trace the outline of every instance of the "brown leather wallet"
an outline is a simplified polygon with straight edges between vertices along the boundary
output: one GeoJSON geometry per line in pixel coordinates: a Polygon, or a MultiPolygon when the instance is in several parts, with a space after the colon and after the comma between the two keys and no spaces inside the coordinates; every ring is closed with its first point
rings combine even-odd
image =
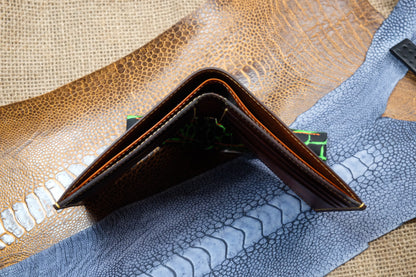
{"type": "Polygon", "coordinates": [[[296,137],[288,127],[276,117],[245,88],[227,73],[218,69],[208,68],[196,72],[186,80],[143,118],[118,139],[94,162],[81,174],[65,192],[56,204],[56,208],[64,208],[81,204],[85,197],[102,188],[107,184],[112,183],[135,164],[149,156],[152,152],[177,131],[180,127],[196,118],[212,118],[226,126],[286,184],[316,211],[353,210],[365,209],[365,205],[353,191],[339,177],[296,137]]]}

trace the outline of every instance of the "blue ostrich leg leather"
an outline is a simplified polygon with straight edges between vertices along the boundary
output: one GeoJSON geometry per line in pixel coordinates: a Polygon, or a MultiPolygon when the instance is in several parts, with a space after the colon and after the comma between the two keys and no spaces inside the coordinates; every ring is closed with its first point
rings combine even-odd
{"type": "Polygon", "coordinates": [[[365,62],[352,77],[322,99],[313,107],[299,117],[291,127],[316,130],[328,132],[328,162],[337,173],[347,181],[368,206],[365,211],[347,212],[315,213],[300,200],[258,160],[249,156],[242,157],[201,175],[163,193],[120,209],[97,224],[21,262],[0,271],[0,276],[200,276],[207,275],[217,276],[322,276],[364,250],[368,242],[390,231],[406,221],[416,216],[416,122],[407,122],[381,117],[390,94],[395,85],[408,70],[389,53],[389,48],[406,38],[416,41],[416,5],[414,0],[402,0],[375,35],[365,62]]]}

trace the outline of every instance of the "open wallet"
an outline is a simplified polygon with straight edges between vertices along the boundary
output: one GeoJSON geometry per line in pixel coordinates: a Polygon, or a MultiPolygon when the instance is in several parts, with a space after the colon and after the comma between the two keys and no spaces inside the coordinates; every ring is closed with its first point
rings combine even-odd
{"type": "MultiPolygon", "coordinates": [[[[228,130],[265,164],[287,185],[310,206],[316,211],[355,210],[365,209],[365,205],[343,180],[302,143],[285,124],[276,117],[245,88],[232,77],[225,72],[218,69],[210,68],[198,71],[187,79],[152,110],[119,138],[88,167],[68,188],[55,205],[56,209],[61,209],[72,206],[79,205],[88,193],[92,191],[98,191],[107,184],[113,183],[127,170],[150,155],[153,151],[176,133],[178,129],[190,122],[200,122],[200,119],[210,119],[217,124],[228,130]]],[[[206,132],[205,137],[210,136],[210,132],[206,132]]]]}

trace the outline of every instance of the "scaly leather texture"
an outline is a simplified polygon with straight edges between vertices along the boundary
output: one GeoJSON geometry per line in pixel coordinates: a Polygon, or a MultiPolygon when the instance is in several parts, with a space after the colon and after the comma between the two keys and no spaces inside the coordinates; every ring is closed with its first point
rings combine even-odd
{"type": "Polygon", "coordinates": [[[298,117],[292,127],[322,129],[328,132],[329,145],[328,162],[363,198],[369,206],[365,211],[340,213],[314,213],[272,174],[268,168],[257,159],[247,157],[235,160],[162,193],[119,210],[92,227],[28,259],[1,272],[6,276],[48,274],[74,276],[84,275],[95,276],[323,276],[331,270],[364,250],[369,242],[416,216],[416,172],[414,168],[416,161],[416,123],[381,117],[389,97],[396,83],[405,75],[407,68],[389,53],[389,48],[409,36],[416,42],[416,6],[414,0],[402,0],[376,34],[365,61],[352,77],[320,100],[309,110],[298,117]]]}
{"type": "MultiPolygon", "coordinates": [[[[130,114],[145,114],[188,75],[202,67],[215,66],[230,72],[276,115],[288,124],[300,113],[306,110],[320,97],[338,85],[356,70],[363,60],[372,36],[382,19],[365,0],[280,1],[231,1],[211,0],[147,45],[124,58],[98,71],[42,96],[0,108],[0,183],[2,188],[0,214],[0,266],[7,266],[49,247],[53,244],[91,225],[95,214],[87,213],[84,208],[67,209],[59,213],[55,212],[51,206],[75,178],[124,131],[125,115],[130,114]]],[[[163,162],[155,158],[150,164],[137,166],[137,171],[142,167],[163,162]]],[[[136,176],[125,177],[134,181],[136,176]]]]}
{"type": "MultiPolygon", "coordinates": [[[[81,204],[93,191],[97,194],[105,190],[109,186],[113,186],[117,179],[137,163],[153,154],[155,149],[162,146],[165,141],[176,134],[179,128],[192,121],[196,121],[200,118],[213,118],[217,124],[224,124],[226,129],[231,129],[249,149],[259,157],[271,170],[316,211],[354,210],[366,208],[364,204],[345,182],[300,141],[286,125],[277,118],[239,83],[225,72],[214,68],[207,68],[194,73],[183,82],[159,104],[117,140],[80,175],[63,194],[54,207],[60,209],[81,204]]],[[[142,182],[143,187],[150,185],[142,182]]]]}

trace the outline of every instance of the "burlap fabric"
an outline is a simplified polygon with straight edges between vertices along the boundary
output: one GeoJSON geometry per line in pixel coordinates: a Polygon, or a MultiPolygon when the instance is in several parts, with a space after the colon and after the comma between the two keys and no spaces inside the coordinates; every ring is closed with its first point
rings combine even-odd
{"type": "Polygon", "coordinates": [[[0,79],[0,106],[23,100],[45,93],[81,77],[115,61],[140,47],[168,28],[180,19],[197,8],[205,0],[161,0],[107,1],[103,0],[85,1],[81,0],[57,1],[38,0],[34,1],[20,0],[0,1],[1,26],[0,45],[1,68],[0,79]]]}
{"type": "MultiPolygon", "coordinates": [[[[0,54],[1,59],[0,82],[0,106],[27,99],[52,90],[104,66],[128,54],[159,34],[183,17],[198,7],[204,0],[135,0],[118,2],[101,0],[89,1],[78,0],[64,1],[35,1],[14,0],[10,1],[1,1],[0,8],[1,17],[0,54]]],[[[330,274],[330,276],[416,276],[416,219],[400,228],[371,243],[369,249],[330,274]]],[[[371,4],[384,16],[388,15],[398,0],[370,0],[371,4]]]]}
{"type": "Polygon", "coordinates": [[[369,0],[369,1],[374,8],[381,14],[385,17],[387,17],[390,13],[396,4],[397,4],[398,0],[369,0]]]}

